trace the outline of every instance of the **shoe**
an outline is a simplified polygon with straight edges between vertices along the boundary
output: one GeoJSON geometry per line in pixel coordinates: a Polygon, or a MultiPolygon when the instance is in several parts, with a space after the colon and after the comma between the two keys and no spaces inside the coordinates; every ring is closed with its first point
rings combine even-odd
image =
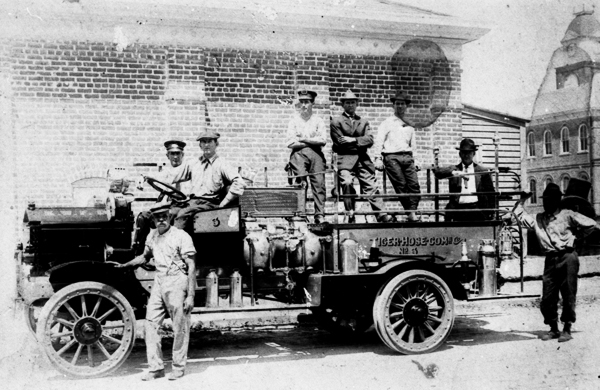
{"type": "Polygon", "coordinates": [[[551,330],[547,333],[545,335],[541,336],[541,340],[546,341],[553,339],[558,339],[561,335],[557,328],[556,330],[551,330]]]}
{"type": "Polygon", "coordinates": [[[321,215],[316,215],[314,218],[314,223],[317,224],[322,224],[324,221],[324,217],[321,215]]]}
{"type": "Polygon", "coordinates": [[[184,375],[184,371],[182,370],[174,370],[168,374],[168,380],[172,381],[175,380],[182,378],[184,375]]]}
{"type": "Polygon", "coordinates": [[[573,339],[573,337],[570,332],[571,331],[564,331],[562,332],[561,332],[559,337],[558,338],[558,342],[565,342],[569,341],[573,339]]]}
{"type": "Polygon", "coordinates": [[[356,217],[353,215],[352,215],[348,216],[347,224],[348,223],[352,223],[352,224],[356,223],[356,217]]]}
{"type": "Polygon", "coordinates": [[[141,381],[149,381],[161,378],[165,376],[165,374],[164,370],[159,370],[157,371],[150,371],[143,375],[141,379],[143,380],[141,381]]]}
{"type": "Polygon", "coordinates": [[[377,219],[377,221],[381,223],[385,223],[394,222],[394,217],[388,214],[386,214],[379,216],[377,219]]]}

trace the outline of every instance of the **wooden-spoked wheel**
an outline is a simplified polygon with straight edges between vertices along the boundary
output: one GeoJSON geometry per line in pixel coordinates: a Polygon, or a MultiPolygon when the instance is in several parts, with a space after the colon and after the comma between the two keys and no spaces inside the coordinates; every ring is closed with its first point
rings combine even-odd
{"type": "Polygon", "coordinates": [[[389,348],[404,354],[418,354],[432,352],[442,345],[450,333],[454,320],[454,311],[453,300],[449,287],[440,277],[428,271],[420,270],[412,270],[397,275],[381,288],[375,300],[373,312],[375,328],[381,339],[389,348]]]}
{"type": "Polygon", "coordinates": [[[135,318],[132,308],[124,296],[115,289],[105,284],[94,282],[79,282],[59,290],[45,305],[39,317],[37,329],[37,339],[41,344],[46,355],[54,367],[61,372],[70,376],[84,378],[104,376],[116,370],[126,359],[132,350],[135,338],[135,318]]]}

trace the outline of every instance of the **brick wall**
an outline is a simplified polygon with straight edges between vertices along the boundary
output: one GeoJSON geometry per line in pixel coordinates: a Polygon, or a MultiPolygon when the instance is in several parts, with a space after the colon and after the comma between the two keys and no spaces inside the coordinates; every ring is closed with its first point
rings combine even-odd
{"type": "MultiPolygon", "coordinates": [[[[374,129],[393,112],[388,98],[396,88],[407,89],[415,99],[414,111],[428,108],[424,101],[432,90],[441,91],[448,107],[432,125],[417,130],[415,158],[422,164],[431,164],[433,145],[441,147],[441,163],[454,163],[457,158],[454,148],[461,140],[460,63],[453,61],[413,60],[409,63],[401,63],[393,57],[284,52],[177,46],[130,45],[120,52],[112,42],[51,42],[24,40],[0,41],[1,66],[10,81],[10,125],[2,125],[14,129],[14,145],[18,178],[16,201],[21,210],[30,199],[44,206],[71,204],[71,183],[85,177],[105,176],[108,169],[119,165],[133,170],[133,163],[166,161],[162,144],[168,138],[180,138],[189,143],[185,156],[196,158],[199,154],[194,137],[209,124],[222,133],[220,153],[238,166],[258,170],[257,185],[264,183],[263,168],[268,167],[270,187],[287,184],[283,169],[290,151],[284,146],[287,123],[294,110],[294,92],[299,85],[308,85],[319,93],[314,111],[325,119],[340,113],[339,96],[349,88],[362,97],[359,114],[368,117],[374,129]],[[424,73],[435,75],[425,80],[424,73]]],[[[421,172],[420,177],[425,190],[425,174],[421,172]]],[[[330,162],[329,144],[324,153],[330,162]]]]}

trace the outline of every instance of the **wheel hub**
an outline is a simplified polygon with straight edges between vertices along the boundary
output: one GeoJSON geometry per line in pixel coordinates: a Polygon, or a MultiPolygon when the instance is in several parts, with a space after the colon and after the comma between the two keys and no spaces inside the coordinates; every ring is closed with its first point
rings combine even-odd
{"type": "Polygon", "coordinates": [[[73,330],[75,338],[79,343],[87,345],[93,344],[101,338],[102,332],[102,327],[100,323],[94,318],[90,317],[84,317],[77,321],[73,330]]]}
{"type": "Polygon", "coordinates": [[[414,326],[418,326],[423,324],[427,319],[429,315],[429,309],[427,304],[423,299],[414,298],[405,304],[403,315],[405,320],[409,325],[414,326]]]}

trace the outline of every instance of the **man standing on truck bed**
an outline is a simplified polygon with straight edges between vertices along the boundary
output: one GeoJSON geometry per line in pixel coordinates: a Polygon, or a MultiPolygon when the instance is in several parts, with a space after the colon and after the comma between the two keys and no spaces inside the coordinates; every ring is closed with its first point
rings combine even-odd
{"type": "MultiPolygon", "coordinates": [[[[355,113],[358,106],[358,97],[349,89],[340,99],[344,111],[342,115],[334,117],[330,125],[330,133],[333,143],[332,149],[337,155],[338,177],[342,193],[346,195],[356,195],[353,183],[354,178],[358,178],[361,194],[374,195],[379,194],[375,173],[375,168],[368,154],[368,150],[374,143],[369,122],[355,113]]],[[[384,207],[382,198],[367,198],[373,211],[381,211],[384,207]]],[[[350,198],[343,198],[345,209],[352,212],[355,210],[355,200],[350,198]]],[[[390,222],[392,217],[382,212],[377,218],[380,222],[390,222]]],[[[352,213],[348,219],[349,223],[355,223],[355,217],[352,213]]]]}
{"type": "Polygon", "coordinates": [[[526,228],[534,230],[541,248],[546,253],[543,276],[543,289],[540,309],[544,318],[544,323],[550,325],[550,331],[542,337],[542,340],[558,339],[559,343],[572,340],[571,329],[572,323],[576,322],[576,300],[579,264],[578,254],[575,250],[574,244],[577,232],[586,235],[599,228],[594,220],[574,211],[560,208],[562,193],[556,183],[549,183],[542,194],[544,212],[538,214],[534,217],[525,212],[522,205],[532,194],[522,196],[513,212],[526,228]],[[558,331],[558,314],[557,310],[559,291],[562,296],[563,306],[560,319],[564,324],[563,332],[558,331]]]}
{"type": "Polygon", "coordinates": [[[150,210],[156,227],[149,235],[143,254],[124,264],[115,265],[116,269],[141,265],[154,258],[156,271],[150,297],[147,306],[145,326],[145,337],[149,370],[141,379],[147,381],[164,377],[164,365],[162,355],[161,337],[158,333],[159,328],[168,313],[172,320],[174,336],[172,358],[172,370],[167,379],[172,380],[179,379],[184,375],[189,344],[190,324],[190,317],[193,306],[196,286],[195,249],[190,235],[181,229],[171,228],[169,218],[169,205],[158,205],[150,210]]]}
{"type": "MultiPolygon", "coordinates": [[[[420,194],[420,187],[413,155],[413,149],[415,145],[415,129],[403,120],[407,108],[410,104],[411,100],[406,92],[398,91],[390,100],[394,109],[394,114],[386,119],[379,125],[373,148],[375,156],[375,168],[382,171],[384,167],[396,194],[420,194]]],[[[399,199],[405,211],[409,211],[408,221],[418,221],[415,211],[418,207],[420,196],[413,197],[403,197],[399,199]]]]}
{"type": "MultiPolygon", "coordinates": [[[[313,114],[313,107],[317,93],[310,90],[299,90],[298,95],[298,103],[301,111],[288,122],[286,146],[292,150],[289,160],[289,171],[294,175],[307,175],[310,182],[314,201],[314,223],[324,223],[324,212],[326,196],[325,179],[326,160],[321,149],[326,143],[327,130],[323,119],[313,114]]],[[[306,181],[305,177],[297,181],[306,181]]]]}

